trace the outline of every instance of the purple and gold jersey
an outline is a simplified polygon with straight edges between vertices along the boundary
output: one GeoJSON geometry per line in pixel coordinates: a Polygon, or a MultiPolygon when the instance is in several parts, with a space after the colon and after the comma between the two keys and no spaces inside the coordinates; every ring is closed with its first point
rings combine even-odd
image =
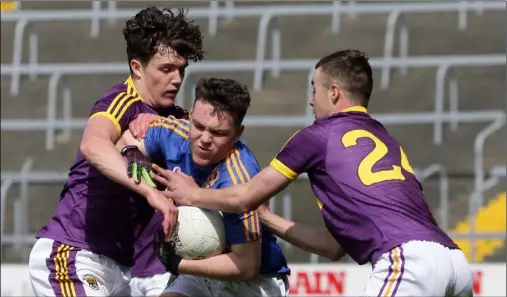
{"type": "MultiPolygon", "coordinates": [[[[141,232],[151,220],[154,211],[145,198],[104,176],[78,152],[74,165],[70,169],[67,181],[60,195],[60,200],[55,213],[48,224],[36,234],[36,238],[48,238],[69,245],[107,256],[122,265],[129,266],[133,265],[134,243],[141,232]]],[[[188,114],[180,107],[173,107],[161,110],[155,110],[146,105],[138,94],[130,76],[125,83],[114,85],[108,93],[95,103],[90,114],[90,118],[102,116],[110,120],[121,134],[128,129],[128,124],[136,118],[139,113],[152,113],[167,116],[184,117],[188,114]]]]}
{"type": "Polygon", "coordinates": [[[353,107],[344,111],[316,121],[311,125],[297,132],[287,143],[270,165],[291,180],[303,172],[307,173],[327,228],[337,241],[357,263],[376,262],[380,255],[408,241],[415,240],[423,240],[436,242],[450,248],[457,248],[456,244],[439,228],[424,198],[422,187],[416,178],[405,154],[400,145],[387,131],[382,124],[370,117],[364,107],[353,107]]]}
{"type": "MultiPolygon", "coordinates": [[[[241,244],[257,240],[261,240],[262,251],[260,273],[262,275],[285,275],[291,273],[282,250],[278,244],[276,236],[269,231],[260,223],[257,211],[251,211],[246,213],[231,213],[223,212],[223,218],[227,241],[228,245],[241,244]]],[[[243,183],[247,182],[261,170],[256,159],[253,154],[244,143],[238,141],[233,149],[226,159],[220,162],[210,175],[205,187],[215,189],[227,188],[235,184],[243,183]]]]}

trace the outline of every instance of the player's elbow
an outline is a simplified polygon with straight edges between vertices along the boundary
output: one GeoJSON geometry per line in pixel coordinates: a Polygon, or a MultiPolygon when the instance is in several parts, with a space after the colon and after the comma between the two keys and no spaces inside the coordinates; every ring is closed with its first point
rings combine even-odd
{"type": "Polygon", "coordinates": [[[248,212],[256,210],[260,205],[258,202],[251,199],[248,199],[248,197],[246,197],[242,199],[235,199],[234,204],[235,202],[235,207],[238,211],[238,213],[248,213],[248,212]]]}
{"type": "Polygon", "coordinates": [[[106,150],[109,143],[114,147],[114,143],[108,139],[105,139],[101,137],[95,136],[86,136],[81,140],[80,147],[80,151],[87,160],[93,163],[96,161],[96,157],[99,156],[106,150]]]}
{"type": "Polygon", "coordinates": [[[254,261],[251,259],[244,259],[246,260],[241,267],[239,272],[238,279],[240,281],[249,281],[255,278],[259,275],[260,271],[260,259],[256,260],[258,261],[254,261]]]}
{"type": "Polygon", "coordinates": [[[87,160],[91,160],[89,159],[94,155],[97,148],[97,146],[95,145],[92,137],[85,137],[87,138],[83,138],[80,144],[80,151],[87,160]]]}
{"type": "Polygon", "coordinates": [[[345,255],[346,254],[342,248],[337,249],[339,250],[334,249],[327,251],[323,256],[333,262],[336,262],[342,259],[345,255]]]}
{"type": "Polygon", "coordinates": [[[251,280],[255,278],[259,275],[260,271],[261,261],[261,249],[260,242],[260,241],[247,243],[248,247],[244,246],[243,249],[248,248],[248,252],[242,251],[232,251],[231,256],[236,268],[236,274],[234,277],[236,281],[247,281],[251,280]]]}
{"type": "Polygon", "coordinates": [[[339,254],[327,254],[325,255],[324,256],[324,257],[333,262],[336,262],[340,260],[342,258],[337,255],[339,254]]]}
{"type": "Polygon", "coordinates": [[[259,274],[260,273],[253,271],[255,270],[253,270],[246,272],[242,273],[241,278],[240,276],[240,281],[250,281],[257,277],[259,274]]]}
{"type": "Polygon", "coordinates": [[[244,204],[236,204],[234,207],[238,213],[249,213],[247,212],[251,211],[250,205],[246,204],[242,203],[244,204]]]}
{"type": "Polygon", "coordinates": [[[251,192],[249,188],[248,184],[241,184],[233,186],[233,191],[228,192],[228,200],[227,204],[232,208],[229,211],[237,213],[247,213],[256,210],[260,205],[258,199],[255,197],[251,197],[251,192]]]}
{"type": "Polygon", "coordinates": [[[247,213],[252,210],[250,210],[250,203],[240,196],[234,196],[229,198],[228,205],[230,206],[230,210],[229,208],[228,211],[238,213],[247,213]]]}

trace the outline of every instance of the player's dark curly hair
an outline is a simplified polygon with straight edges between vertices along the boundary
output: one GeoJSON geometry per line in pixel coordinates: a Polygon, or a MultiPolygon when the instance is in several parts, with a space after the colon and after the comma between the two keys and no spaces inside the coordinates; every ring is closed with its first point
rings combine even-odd
{"type": "Polygon", "coordinates": [[[221,117],[224,113],[229,114],[233,117],[235,124],[239,127],[242,123],[245,116],[250,105],[251,98],[247,86],[241,84],[235,80],[223,78],[201,78],[198,82],[195,89],[195,101],[201,100],[210,104],[214,107],[213,113],[221,117]]]}
{"type": "Polygon", "coordinates": [[[185,19],[186,11],[180,8],[175,12],[165,8],[161,10],[156,7],[149,7],[142,10],[133,17],[127,21],[123,32],[127,47],[126,48],[129,64],[132,59],[138,59],[141,63],[146,64],[157,52],[160,46],[168,46],[174,50],[180,56],[190,60],[197,61],[203,59],[203,52],[201,29],[191,21],[185,19]]]}
{"type": "Polygon", "coordinates": [[[320,67],[329,79],[335,79],[339,81],[342,87],[352,95],[354,99],[360,101],[361,105],[367,107],[373,88],[373,80],[371,67],[368,61],[369,59],[364,53],[357,50],[348,49],[335,52],[329,55],[324,57],[316,64],[315,69],[320,67]]]}

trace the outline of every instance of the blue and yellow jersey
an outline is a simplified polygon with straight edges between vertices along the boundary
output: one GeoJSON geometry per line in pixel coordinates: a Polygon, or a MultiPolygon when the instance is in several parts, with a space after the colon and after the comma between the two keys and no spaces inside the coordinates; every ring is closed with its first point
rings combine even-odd
{"type": "MultiPolygon", "coordinates": [[[[262,239],[262,256],[260,272],[262,275],[277,274],[288,274],[290,270],[287,265],[285,257],[280,247],[277,243],[277,238],[270,232],[261,225],[257,211],[252,211],[245,213],[229,213],[223,212],[224,225],[228,244],[241,244],[262,239]]],[[[219,163],[210,175],[205,187],[216,189],[226,188],[236,184],[248,182],[252,177],[258,173],[261,169],[255,157],[245,144],[239,141],[226,158],[219,163]]]]}
{"type": "MultiPolygon", "coordinates": [[[[145,148],[148,155],[151,160],[161,165],[163,164],[167,169],[175,171],[181,171],[192,177],[200,184],[204,183],[207,179],[213,167],[206,168],[195,165],[192,161],[190,150],[190,145],[188,140],[189,126],[188,120],[180,119],[171,116],[163,120],[152,123],[149,127],[144,142],[145,148]]],[[[133,277],[148,277],[157,274],[164,273],[165,269],[159,260],[154,251],[152,243],[154,235],[160,228],[164,216],[159,212],[155,212],[150,222],[136,241],[134,246],[135,252],[134,256],[135,260],[135,264],[130,270],[133,277]]]]}
{"type": "Polygon", "coordinates": [[[178,119],[171,116],[163,120],[150,124],[144,142],[145,148],[148,155],[151,160],[157,163],[165,165],[167,169],[175,171],[181,171],[194,178],[198,184],[203,184],[207,179],[213,167],[202,167],[197,165],[192,161],[192,157],[190,151],[190,144],[188,140],[189,126],[189,121],[184,119],[178,119]]]}

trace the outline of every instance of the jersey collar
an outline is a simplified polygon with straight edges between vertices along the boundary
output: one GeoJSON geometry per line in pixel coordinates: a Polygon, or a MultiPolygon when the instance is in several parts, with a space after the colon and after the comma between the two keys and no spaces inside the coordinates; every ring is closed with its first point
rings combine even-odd
{"type": "Polygon", "coordinates": [[[137,97],[143,101],[144,101],[140,95],[139,94],[131,76],[129,74],[129,76],[125,82],[126,86],[127,84],[128,93],[133,96],[136,97],[137,97]]]}
{"type": "Polygon", "coordinates": [[[361,106],[352,106],[350,107],[345,109],[341,112],[359,112],[368,113],[367,109],[365,107],[361,106]]]}
{"type": "Polygon", "coordinates": [[[360,112],[365,113],[367,114],[368,112],[366,108],[362,106],[352,106],[350,107],[349,107],[340,112],[334,112],[330,114],[329,113],[329,117],[333,116],[342,112],[360,112]]]}

